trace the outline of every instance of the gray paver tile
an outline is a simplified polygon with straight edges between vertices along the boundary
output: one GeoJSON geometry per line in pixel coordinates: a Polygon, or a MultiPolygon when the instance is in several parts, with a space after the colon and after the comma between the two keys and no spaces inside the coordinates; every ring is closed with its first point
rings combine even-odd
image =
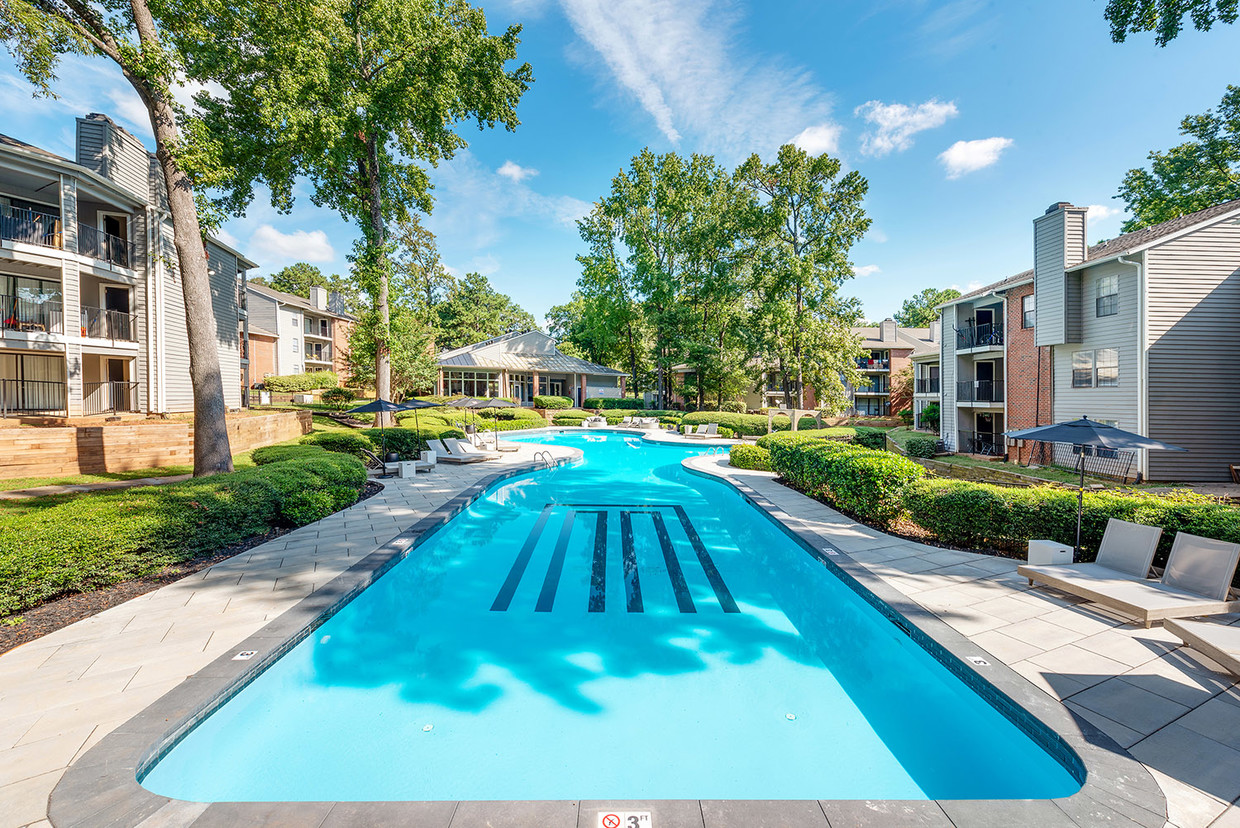
{"type": "Polygon", "coordinates": [[[358,825],[370,828],[448,828],[457,806],[457,802],[419,802],[397,803],[340,802],[333,806],[318,828],[353,828],[358,825]]]}
{"type": "Polygon", "coordinates": [[[1029,657],[1029,661],[1049,671],[1072,679],[1084,688],[1104,681],[1126,671],[1128,666],[1074,645],[1070,644],[1029,657]]]}
{"type": "Polygon", "coordinates": [[[1071,698],[1064,702],[1068,708],[1088,721],[1111,738],[1122,747],[1128,749],[1146,736],[1139,732],[1095,711],[1075,703],[1071,698]]]}
{"type": "Polygon", "coordinates": [[[561,801],[533,801],[511,802],[492,801],[488,802],[460,802],[450,824],[451,828],[522,828],[532,825],[548,828],[577,828],[578,803],[561,801]]]}
{"type": "Polygon", "coordinates": [[[1004,629],[989,631],[971,636],[971,640],[1001,661],[1008,664],[1025,660],[1034,655],[1043,652],[1043,649],[1012,637],[1005,634],[1004,629]]]}
{"type": "Polygon", "coordinates": [[[1009,665],[1015,671],[1023,676],[1040,689],[1056,699],[1065,699],[1086,688],[1086,686],[1072,677],[1066,676],[1038,665],[1026,660],[1009,665]]]}
{"type": "Polygon", "coordinates": [[[62,773],[58,770],[54,770],[0,787],[0,803],[3,803],[3,815],[0,819],[7,825],[24,825],[37,822],[46,817],[48,797],[62,773]]]}
{"type": "Polygon", "coordinates": [[[1240,805],[1234,804],[1226,808],[1216,821],[1210,824],[1210,828],[1240,828],[1240,805]]]}
{"type": "Polygon", "coordinates": [[[829,828],[828,820],[818,802],[801,800],[789,801],[737,800],[702,800],[700,804],[705,828],[719,828],[743,825],[747,828],[829,828]]]}
{"type": "Polygon", "coordinates": [[[1240,752],[1177,724],[1171,724],[1132,747],[1130,753],[1139,761],[1154,769],[1224,801],[1230,802],[1240,796],[1240,752]]]}
{"type": "Polygon", "coordinates": [[[837,826],[848,826],[852,828],[952,828],[952,823],[935,801],[904,801],[830,800],[819,802],[833,828],[837,826]]]}
{"type": "MultiPolygon", "coordinates": [[[[1177,724],[1215,740],[1235,750],[1240,752],[1240,707],[1219,699],[1213,699],[1194,709],[1178,720],[1177,724]]],[[[1237,772],[1240,773],[1240,767],[1236,767],[1237,772]]]]}
{"type": "Polygon", "coordinates": [[[1140,688],[1119,678],[1112,678],[1072,696],[1072,701],[1140,733],[1150,734],[1188,712],[1189,708],[1164,697],[1140,688]]]}
{"type": "Polygon", "coordinates": [[[1082,639],[1082,634],[1038,618],[1031,618],[1022,621],[1016,622],[1004,628],[1003,633],[1008,636],[1019,640],[1043,650],[1052,650],[1082,639]]]}

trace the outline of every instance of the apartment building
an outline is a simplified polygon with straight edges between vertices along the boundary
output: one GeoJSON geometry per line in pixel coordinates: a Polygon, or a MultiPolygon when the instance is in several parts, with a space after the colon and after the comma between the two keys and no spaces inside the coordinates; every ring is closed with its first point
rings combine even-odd
{"type": "Polygon", "coordinates": [[[926,328],[908,328],[898,326],[894,319],[887,318],[877,326],[854,328],[854,333],[861,338],[861,347],[867,352],[856,362],[865,379],[856,386],[845,385],[850,402],[849,415],[887,417],[909,408],[913,401],[913,395],[892,381],[913,364],[912,356],[917,352],[932,348],[939,337],[937,324],[926,328]]]}
{"type": "Polygon", "coordinates": [[[245,388],[258,387],[266,377],[318,371],[335,371],[343,384],[346,373],[347,342],[356,318],[346,312],[340,294],[320,287],[311,288],[310,297],[303,297],[251,282],[245,282],[246,317],[241,334],[246,353],[243,369],[245,388]]]}
{"type": "MultiPolygon", "coordinates": [[[[139,140],[102,114],[91,114],[76,120],[76,156],[73,161],[8,136],[0,135],[0,417],[76,417],[130,413],[192,412],[193,408],[185,314],[164,180],[155,160],[139,140]]],[[[206,243],[226,405],[239,407],[240,345],[234,333],[240,321],[239,275],[255,264],[213,237],[206,243]]]]}
{"type": "Polygon", "coordinates": [[[1006,440],[1004,432],[1086,416],[1184,447],[1188,452],[1136,452],[1134,473],[1152,481],[1230,481],[1229,465],[1240,460],[1240,199],[1090,246],[1086,242],[1086,209],[1061,201],[1034,220],[1034,267],[942,305],[942,324],[955,335],[944,337],[940,354],[942,431],[945,442],[959,450],[1026,460],[1031,446],[1006,440]]]}

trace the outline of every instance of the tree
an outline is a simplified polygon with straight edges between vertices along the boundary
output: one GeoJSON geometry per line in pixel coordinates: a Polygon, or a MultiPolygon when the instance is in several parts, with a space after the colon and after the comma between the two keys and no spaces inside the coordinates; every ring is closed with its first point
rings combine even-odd
{"type": "Polygon", "coordinates": [[[483,11],[461,0],[291,0],[238,4],[228,0],[203,0],[203,38],[194,53],[196,74],[237,93],[225,96],[198,93],[202,132],[209,139],[208,165],[225,171],[211,182],[222,190],[219,206],[238,214],[250,200],[255,181],[269,186],[273,205],[287,210],[293,202],[293,185],[300,175],[309,180],[314,204],[331,207],[360,227],[362,237],[354,252],[355,277],[373,301],[377,393],[384,398],[391,394],[390,337],[391,222],[408,222],[412,209],[430,212],[430,177],[420,163],[436,164],[467,144],[453,128],[471,118],[481,127],[500,124],[511,130],[517,126],[516,104],[533,79],[529,64],[507,69],[516,56],[520,26],[511,26],[500,36],[489,35],[483,11]]]}
{"type": "Polygon", "coordinates": [[[157,163],[165,181],[178,269],[182,282],[194,404],[194,474],[198,477],[232,470],[215,321],[204,238],[195,203],[195,186],[180,157],[188,147],[179,127],[179,112],[172,92],[179,75],[193,76],[183,46],[198,4],[183,5],[173,0],[98,0],[89,3],[76,0],[5,0],[0,6],[0,33],[24,76],[34,85],[36,94],[54,97],[55,70],[63,54],[79,54],[105,58],[117,65],[144,105],[154,134],[157,163]]]}
{"type": "Polygon", "coordinates": [[[928,327],[932,321],[939,319],[939,312],[935,310],[936,306],[961,296],[961,292],[953,288],[942,289],[928,288],[911,298],[904,301],[900,311],[894,315],[895,321],[900,325],[906,327],[928,327]]]}
{"type": "Polygon", "coordinates": [[[1229,86],[1217,110],[1206,110],[1204,114],[1184,117],[1179,132],[1194,139],[1163,152],[1149,153],[1150,167],[1129,170],[1125,175],[1118,195],[1133,215],[1121,228],[1127,232],[1162,222],[1230,200],[1240,198],[1240,87],[1229,86]]]}
{"type": "Polygon", "coordinates": [[[1181,32],[1185,15],[1189,16],[1194,27],[1201,31],[1209,31],[1215,23],[1235,23],[1238,16],[1238,0],[1109,0],[1104,13],[1105,18],[1110,22],[1112,39],[1117,43],[1125,41],[1128,35],[1146,31],[1156,31],[1155,42],[1163,48],[1181,32]]]}
{"type": "MultiPolygon", "coordinates": [[[[398,402],[418,394],[433,393],[438,379],[438,369],[434,354],[433,330],[410,307],[394,304],[390,321],[391,381],[391,400],[398,402]]],[[[372,309],[357,321],[351,333],[347,365],[351,384],[372,388],[375,381],[375,367],[374,350],[378,341],[372,329],[378,320],[372,309]]]]}
{"type": "Polygon", "coordinates": [[[436,308],[446,297],[454,281],[443,265],[438,252],[435,237],[420,221],[416,214],[411,214],[407,219],[399,222],[394,233],[395,253],[394,259],[395,293],[397,300],[410,306],[422,321],[433,328],[437,321],[436,308]]]}
{"type": "Polygon", "coordinates": [[[444,351],[495,337],[506,333],[525,332],[539,329],[534,317],[514,302],[510,297],[495,290],[484,275],[469,272],[464,278],[453,283],[445,300],[436,306],[438,335],[437,346],[444,351]]]}
{"type": "Polygon", "coordinates": [[[311,288],[318,287],[340,294],[345,310],[351,313],[357,309],[358,299],[356,290],[348,280],[336,275],[326,275],[317,266],[304,262],[297,262],[284,268],[268,277],[250,277],[249,282],[265,285],[277,290],[308,298],[311,294],[311,288]]]}
{"type": "Polygon", "coordinates": [[[805,384],[813,384],[820,408],[838,410],[847,405],[844,382],[857,383],[860,379],[855,360],[861,349],[850,328],[861,315],[857,301],[839,296],[840,286],[854,275],[848,252],[871,225],[861,205],[869,185],[855,169],[841,177],[841,162],[825,154],[816,157],[791,144],[780,147],[775,163],[766,165],[754,154],[737,171],[738,178],[760,198],[762,213],[757,233],[762,245],[753,269],[752,329],[757,337],[758,352],[766,357],[771,372],[780,378],[787,406],[803,408],[805,384]]]}

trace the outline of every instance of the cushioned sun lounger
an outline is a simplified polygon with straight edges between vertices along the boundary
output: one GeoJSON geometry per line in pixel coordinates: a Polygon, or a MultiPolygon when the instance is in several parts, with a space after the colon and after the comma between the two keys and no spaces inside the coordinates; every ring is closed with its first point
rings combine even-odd
{"type": "MultiPolygon", "coordinates": [[[[1101,550],[1098,564],[1020,566],[1017,571],[1032,583],[1037,582],[1132,616],[1148,627],[1161,620],[1240,611],[1240,600],[1230,599],[1230,584],[1240,557],[1240,544],[1203,538],[1182,532],[1176,536],[1167,566],[1160,580],[1147,580],[1138,568],[1146,561],[1143,550],[1131,548],[1108,556],[1104,565],[1101,550]]],[[[1125,524],[1122,534],[1136,540],[1140,535],[1129,528],[1134,524],[1125,524]]]]}
{"type": "Polygon", "coordinates": [[[438,462],[458,464],[477,462],[483,461],[488,458],[478,455],[467,456],[462,454],[453,454],[442,440],[428,440],[429,447],[436,453],[436,458],[438,462]]]}
{"type": "Polygon", "coordinates": [[[465,457],[477,457],[484,460],[489,460],[494,459],[500,456],[497,452],[485,451],[479,449],[470,443],[456,438],[448,438],[443,441],[454,455],[459,455],[465,457]]]}
{"type": "Polygon", "coordinates": [[[1180,637],[1186,645],[1212,659],[1240,678],[1240,626],[1230,626],[1202,621],[1170,620],[1165,623],[1165,629],[1180,637]]]}
{"type": "Polygon", "coordinates": [[[695,432],[685,434],[686,437],[698,439],[707,439],[718,436],[718,423],[712,423],[699,426],[695,432]]]}

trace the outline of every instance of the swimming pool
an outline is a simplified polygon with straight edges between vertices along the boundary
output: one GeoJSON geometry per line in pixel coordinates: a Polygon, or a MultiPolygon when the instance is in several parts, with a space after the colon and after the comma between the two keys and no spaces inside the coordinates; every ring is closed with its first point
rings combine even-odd
{"type": "Polygon", "coordinates": [[[685,471],[680,461],[704,448],[654,445],[630,436],[573,431],[515,438],[581,447],[584,461],[507,480],[481,497],[186,735],[140,781],[152,793],[198,801],[602,799],[984,799],[1064,797],[1081,788],[1073,775],[730,487],[685,471]]]}

